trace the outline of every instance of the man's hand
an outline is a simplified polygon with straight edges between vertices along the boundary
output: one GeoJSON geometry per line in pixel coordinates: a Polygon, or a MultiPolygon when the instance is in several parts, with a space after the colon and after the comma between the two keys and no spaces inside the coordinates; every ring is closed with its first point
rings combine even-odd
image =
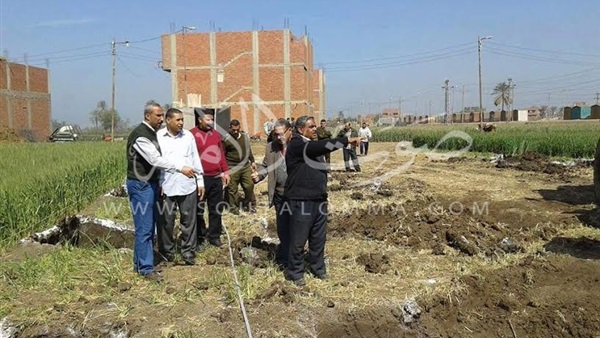
{"type": "Polygon", "coordinates": [[[255,172],[257,171],[257,166],[255,162],[253,162],[251,163],[252,171],[255,172]]]}
{"type": "Polygon", "coordinates": [[[188,177],[194,177],[194,173],[195,175],[193,168],[191,168],[186,166],[185,165],[181,171],[182,173],[183,174],[188,177]]]}
{"type": "Polygon", "coordinates": [[[230,175],[228,174],[223,173],[221,177],[223,185],[228,185],[230,181],[230,175]]]}
{"type": "Polygon", "coordinates": [[[251,177],[254,183],[258,183],[259,181],[259,175],[257,171],[253,171],[251,175],[251,177]]]}
{"type": "Polygon", "coordinates": [[[205,188],[203,187],[198,187],[198,201],[203,201],[205,196],[205,188]]]}
{"type": "Polygon", "coordinates": [[[360,144],[361,138],[359,137],[352,137],[348,138],[348,144],[358,145],[360,144]]]}

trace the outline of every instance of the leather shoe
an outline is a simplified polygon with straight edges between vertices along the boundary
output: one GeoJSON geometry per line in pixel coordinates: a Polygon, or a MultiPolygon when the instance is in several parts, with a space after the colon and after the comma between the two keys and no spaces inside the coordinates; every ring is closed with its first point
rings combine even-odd
{"type": "Polygon", "coordinates": [[[185,256],[187,257],[182,257],[182,259],[185,265],[189,265],[191,266],[196,264],[195,259],[195,257],[191,256],[185,256]]]}
{"type": "Polygon", "coordinates": [[[215,238],[217,239],[213,239],[209,240],[210,245],[212,245],[216,247],[220,247],[224,245],[223,244],[219,238],[215,238]]]}
{"type": "Polygon", "coordinates": [[[303,279],[305,278],[298,278],[300,279],[292,280],[291,281],[292,283],[299,287],[304,287],[306,284],[305,280],[303,279]]]}

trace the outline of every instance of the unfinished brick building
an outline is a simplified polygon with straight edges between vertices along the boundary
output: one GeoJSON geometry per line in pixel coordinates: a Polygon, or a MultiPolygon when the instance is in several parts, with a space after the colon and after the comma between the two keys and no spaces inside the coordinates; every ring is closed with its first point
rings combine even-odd
{"type": "Polygon", "coordinates": [[[240,120],[245,130],[252,133],[261,131],[263,123],[272,118],[289,117],[298,117],[302,115],[312,115],[319,119],[323,117],[325,112],[325,80],[323,70],[313,68],[313,51],[312,44],[306,36],[296,37],[287,29],[270,31],[260,30],[237,32],[176,33],[162,36],[162,69],[172,73],[172,95],[174,106],[201,106],[214,108],[231,106],[231,118],[240,120]]]}
{"type": "Polygon", "coordinates": [[[0,58],[0,128],[7,127],[13,129],[23,136],[34,139],[41,140],[46,139],[51,132],[51,103],[49,90],[48,73],[47,69],[9,62],[0,58]]]}

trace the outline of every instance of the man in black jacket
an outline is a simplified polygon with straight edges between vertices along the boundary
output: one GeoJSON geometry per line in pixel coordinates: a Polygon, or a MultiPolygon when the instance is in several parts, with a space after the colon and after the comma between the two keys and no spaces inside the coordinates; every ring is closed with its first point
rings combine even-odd
{"type": "Polygon", "coordinates": [[[286,162],[288,177],[285,184],[284,195],[289,204],[290,220],[290,246],[286,278],[292,281],[298,286],[305,286],[303,253],[305,244],[309,241],[310,272],[319,279],[327,279],[326,268],[324,260],[324,251],[326,239],[327,207],[327,163],[322,162],[323,155],[352,144],[357,145],[361,139],[344,137],[326,140],[316,141],[316,124],[313,117],[303,116],[296,119],[295,130],[286,152],[286,162]]]}

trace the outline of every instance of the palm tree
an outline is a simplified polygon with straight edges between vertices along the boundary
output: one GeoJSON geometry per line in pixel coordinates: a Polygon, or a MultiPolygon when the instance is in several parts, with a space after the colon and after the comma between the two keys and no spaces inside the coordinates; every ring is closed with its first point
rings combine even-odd
{"type": "Polygon", "coordinates": [[[511,92],[511,88],[505,81],[496,85],[493,91],[492,95],[495,95],[494,100],[494,105],[497,106],[501,105],[501,110],[504,111],[504,107],[509,105],[513,103],[511,92]]]}

